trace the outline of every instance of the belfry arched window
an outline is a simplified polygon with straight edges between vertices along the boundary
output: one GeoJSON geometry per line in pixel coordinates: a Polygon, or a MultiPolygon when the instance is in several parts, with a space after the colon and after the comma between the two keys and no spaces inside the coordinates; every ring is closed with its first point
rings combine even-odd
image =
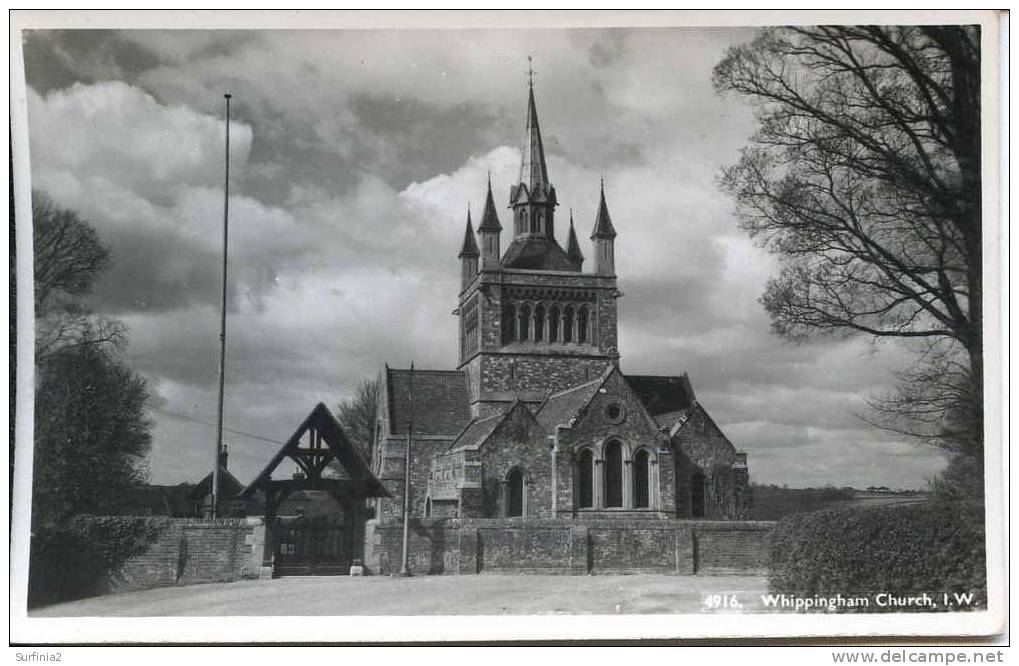
{"type": "Polygon", "coordinates": [[[698,470],[693,473],[690,480],[691,502],[691,516],[694,518],[703,518],[706,514],[705,492],[706,488],[706,479],[704,473],[698,470]]]}
{"type": "Polygon", "coordinates": [[[594,505],[594,453],[589,449],[584,449],[580,454],[578,461],[578,504],[579,508],[592,508],[594,505]]]}
{"type": "Polygon", "coordinates": [[[618,441],[614,440],[609,442],[605,449],[604,464],[604,495],[606,507],[623,507],[623,455],[622,444],[618,441]]]}
{"type": "Polygon", "coordinates": [[[651,460],[650,456],[646,450],[641,449],[634,457],[632,462],[633,474],[633,489],[634,497],[633,506],[636,508],[649,508],[651,504],[650,490],[651,468],[651,460]]]}
{"type": "Polygon", "coordinates": [[[531,312],[530,306],[526,305],[521,305],[518,310],[518,329],[516,339],[520,341],[527,341],[529,338],[529,328],[531,312]]]}
{"type": "Polygon", "coordinates": [[[562,341],[568,343],[573,341],[574,311],[572,306],[568,306],[564,309],[563,320],[563,332],[562,341]]]}
{"type": "Polygon", "coordinates": [[[534,314],[534,332],[533,339],[536,341],[542,341],[544,337],[545,322],[546,314],[544,305],[535,305],[534,314]]]}
{"type": "Polygon", "coordinates": [[[526,507],[526,480],[523,471],[518,468],[513,468],[506,477],[506,515],[509,517],[519,517],[525,515],[526,507]]]}
{"type": "Polygon", "coordinates": [[[513,304],[508,304],[503,307],[502,320],[502,340],[503,344],[511,342],[516,339],[516,313],[513,304]]]}
{"type": "Polygon", "coordinates": [[[559,340],[560,316],[559,310],[557,306],[554,305],[550,307],[548,315],[548,326],[549,330],[548,339],[549,342],[556,342],[559,340]]]}
{"type": "Polygon", "coordinates": [[[588,343],[588,310],[586,306],[582,306],[577,313],[577,343],[588,343]]]}

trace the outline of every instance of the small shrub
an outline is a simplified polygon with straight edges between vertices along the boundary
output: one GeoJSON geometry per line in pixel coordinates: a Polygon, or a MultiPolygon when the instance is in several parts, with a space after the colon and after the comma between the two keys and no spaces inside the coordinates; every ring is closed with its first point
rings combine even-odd
{"type": "MultiPolygon", "coordinates": [[[[873,598],[877,593],[884,592],[898,596],[909,596],[927,593],[939,600],[942,593],[976,593],[974,608],[986,607],[986,579],[983,505],[977,503],[924,502],[918,504],[852,508],[791,515],[778,522],[771,536],[769,586],[770,592],[805,597],[831,597],[836,595],[873,598]]],[[[878,608],[872,604],[867,610],[901,612],[909,608],[878,608]]]]}
{"type": "Polygon", "coordinates": [[[130,516],[98,516],[82,515],[70,518],[58,527],[41,530],[32,535],[29,580],[29,606],[31,607],[98,594],[107,576],[128,558],[143,552],[173,523],[173,519],[130,516]]]}

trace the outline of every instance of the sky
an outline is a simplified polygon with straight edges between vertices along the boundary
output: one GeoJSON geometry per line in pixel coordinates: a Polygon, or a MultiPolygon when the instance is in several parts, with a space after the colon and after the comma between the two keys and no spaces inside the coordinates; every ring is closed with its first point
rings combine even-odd
{"type": "MultiPolygon", "coordinates": [[[[223,192],[224,92],[231,92],[231,182],[225,420],[232,473],[249,482],[319,401],[332,408],[387,363],[392,367],[454,368],[457,348],[458,253],[468,206],[482,210],[488,171],[501,212],[504,249],[509,242],[508,192],[519,168],[527,94],[527,55],[533,56],[535,93],[550,176],[560,200],[560,221],[571,208],[587,258],[602,176],[617,237],[621,368],[631,374],[689,374],[698,398],[738,449],[748,452],[753,481],[780,485],[918,488],[944,464],[938,453],[866,425],[867,398],[887,393],[910,357],[899,345],[856,337],[795,344],[776,337],[758,299],[778,264],[739,229],[733,204],[716,186],[719,169],[735,161],[756,126],[752,107],[743,99],[718,96],[711,87],[711,69],[730,45],[753,39],[753,29],[671,29],[243,31],[33,31],[24,39],[32,186],[89,220],[111,251],[112,263],[88,302],[93,311],[122,320],[130,328],[125,360],[149,381],[153,424],[152,483],[196,482],[210,469],[215,436],[223,192]]],[[[556,232],[563,245],[567,226],[560,222],[556,232]]]]}

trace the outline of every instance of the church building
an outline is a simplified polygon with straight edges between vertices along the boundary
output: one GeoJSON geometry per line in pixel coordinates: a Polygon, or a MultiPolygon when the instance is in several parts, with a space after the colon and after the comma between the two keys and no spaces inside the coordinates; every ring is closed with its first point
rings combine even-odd
{"type": "MultiPolygon", "coordinates": [[[[737,451],[698,400],[688,375],[627,375],[621,370],[617,331],[619,298],[614,256],[617,231],[609,212],[604,183],[591,229],[591,260],[584,258],[573,219],[557,219],[558,197],[547,168],[532,83],[529,90],[519,178],[509,188],[507,223],[509,243],[503,250],[503,228],[490,181],[476,232],[469,211],[459,256],[461,281],[455,314],[459,319],[458,366],[449,370],[385,368],[382,372],[371,469],[391,496],[371,499],[370,522],[379,527],[402,525],[405,487],[410,487],[409,514],[418,525],[433,521],[518,520],[523,529],[547,519],[561,521],[611,520],[636,525],[656,521],[739,518],[747,497],[748,473],[746,455],[737,451]],[[557,240],[557,220],[565,234],[564,245],[557,240]]],[[[629,222],[620,222],[623,243],[629,222]]]]}

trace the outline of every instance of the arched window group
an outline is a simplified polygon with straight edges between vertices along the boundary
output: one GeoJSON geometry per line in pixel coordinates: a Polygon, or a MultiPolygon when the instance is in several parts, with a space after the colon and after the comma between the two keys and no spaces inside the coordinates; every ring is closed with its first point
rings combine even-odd
{"type": "Polygon", "coordinates": [[[576,304],[512,302],[504,306],[502,321],[503,343],[535,341],[534,342],[591,344],[596,343],[595,310],[590,304],[576,304]]]}
{"type": "Polygon", "coordinates": [[[623,442],[613,439],[604,445],[600,459],[592,448],[586,448],[580,451],[576,460],[577,483],[576,488],[577,508],[624,508],[647,509],[657,508],[657,492],[656,457],[648,450],[640,447],[630,456],[623,442]]]}

